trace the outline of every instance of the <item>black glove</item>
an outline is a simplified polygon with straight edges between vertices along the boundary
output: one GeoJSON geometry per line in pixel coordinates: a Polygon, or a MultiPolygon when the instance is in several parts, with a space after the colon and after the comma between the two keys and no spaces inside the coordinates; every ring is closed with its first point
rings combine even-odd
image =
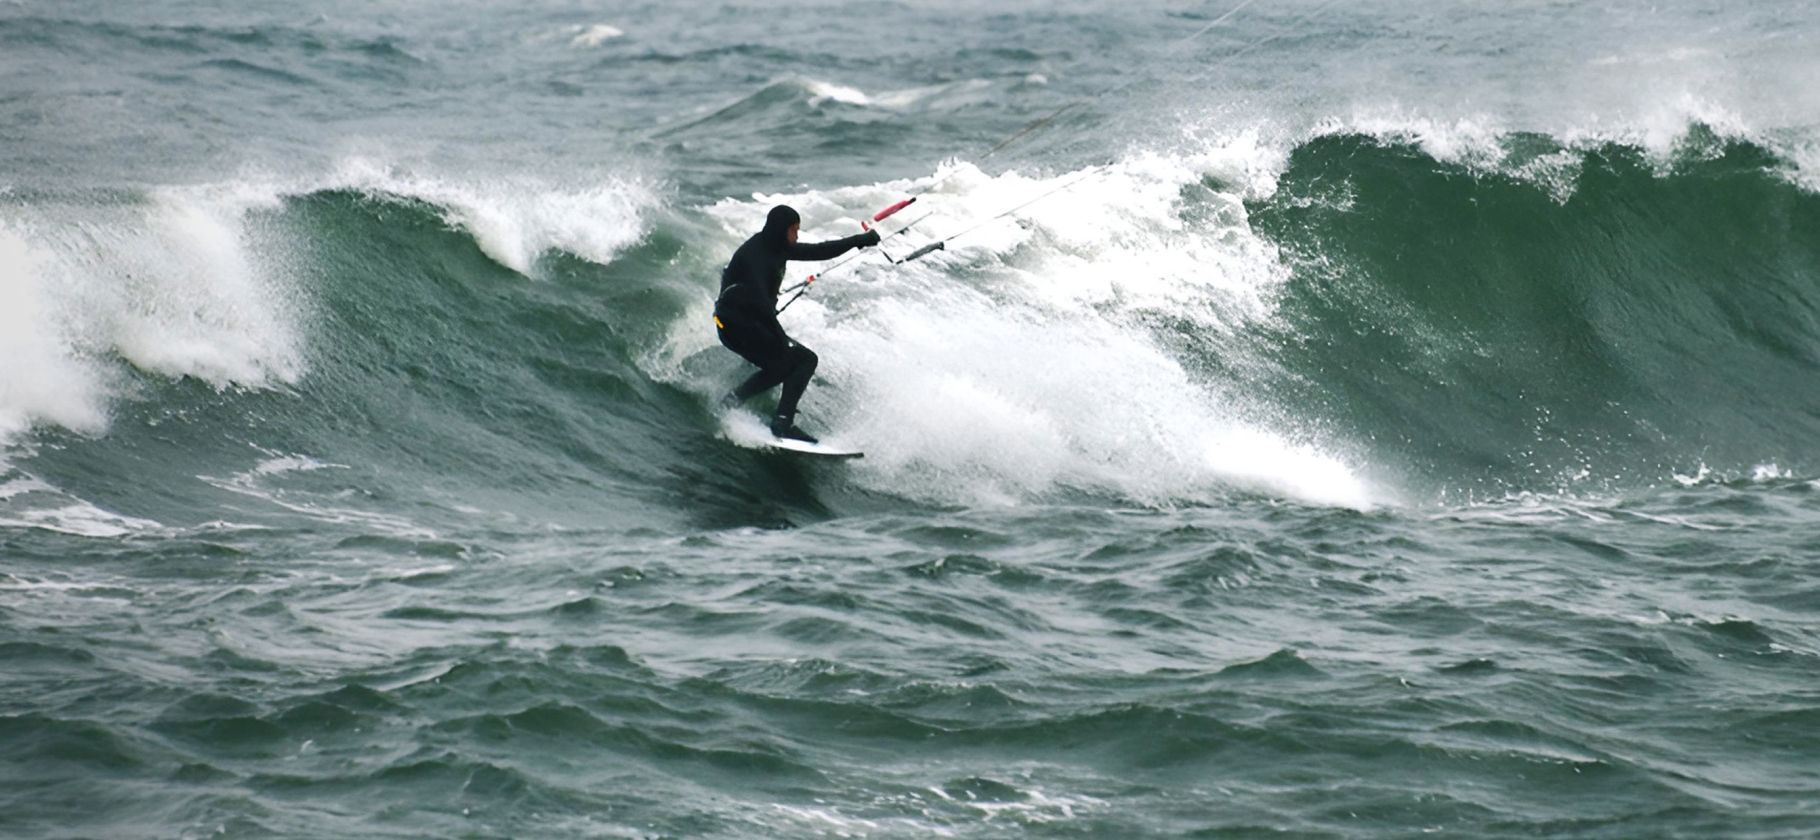
{"type": "Polygon", "coordinates": [[[881,240],[880,234],[875,230],[869,230],[857,237],[856,247],[872,247],[878,245],[881,240]]]}

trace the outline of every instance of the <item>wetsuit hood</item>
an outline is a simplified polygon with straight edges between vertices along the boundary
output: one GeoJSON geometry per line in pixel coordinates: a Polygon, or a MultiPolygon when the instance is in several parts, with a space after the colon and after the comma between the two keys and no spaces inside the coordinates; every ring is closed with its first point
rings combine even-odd
{"type": "Polygon", "coordinates": [[[762,232],[766,237],[784,242],[788,229],[792,226],[800,223],[800,215],[792,208],[786,205],[778,205],[771,209],[762,232]]]}

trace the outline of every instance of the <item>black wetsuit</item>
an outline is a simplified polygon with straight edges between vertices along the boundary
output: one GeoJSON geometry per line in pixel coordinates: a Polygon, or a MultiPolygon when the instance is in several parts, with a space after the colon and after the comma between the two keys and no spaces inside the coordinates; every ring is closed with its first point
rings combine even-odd
{"type": "Polygon", "coordinates": [[[796,212],[780,206],[772,211],[764,229],[750,238],[736,250],[722,275],[721,291],[714,313],[720,343],[760,368],[729,395],[729,402],[739,403],[782,383],[773,430],[780,435],[792,425],[799,401],[819,362],[814,352],[790,339],[778,322],[776,308],[787,260],[816,261],[834,258],[853,248],[877,244],[879,234],[871,232],[823,243],[789,243],[786,231],[798,221],[796,212]]]}

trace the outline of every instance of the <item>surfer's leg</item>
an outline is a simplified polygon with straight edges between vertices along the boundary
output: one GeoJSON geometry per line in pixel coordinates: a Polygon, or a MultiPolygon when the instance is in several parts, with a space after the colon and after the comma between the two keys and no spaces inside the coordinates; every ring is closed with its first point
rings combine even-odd
{"type": "Polygon", "coordinates": [[[787,364],[790,345],[739,321],[730,321],[719,331],[722,344],[760,369],[721,399],[720,404],[723,409],[730,409],[783,382],[790,371],[787,364]]]}
{"type": "Polygon", "coordinates": [[[776,366],[771,368],[761,368],[730,393],[729,397],[734,405],[741,404],[755,396],[785,381],[785,372],[776,366]]]}
{"type": "Polygon", "coordinates": [[[819,359],[814,352],[798,344],[791,347],[777,369],[782,373],[782,389],[774,418],[771,425],[773,433],[780,437],[793,437],[814,442],[811,438],[794,427],[794,420],[799,402],[818,365],[819,359]]]}

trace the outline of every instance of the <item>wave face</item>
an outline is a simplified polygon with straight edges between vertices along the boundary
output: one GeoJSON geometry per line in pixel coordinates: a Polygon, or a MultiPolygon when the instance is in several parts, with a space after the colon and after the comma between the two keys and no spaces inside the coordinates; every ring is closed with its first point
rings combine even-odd
{"type": "MultiPolygon", "coordinates": [[[[384,484],[486,492],[520,514],[669,517],[680,494],[686,519],[760,521],[893,499],[912,506],[1094,497],[1144,505],[1210,502],[1237,491],[1354,507],[1421,499],[1621,491],[1702,475],[1807,470],[1802,448],[1816,416],[1812,393],[1816,198],[1774,152],[1695,127],[1668,156],[1612,141],[1580,147],[1529,134],[1501,138],[1491,153],[1438,158],[1414,141],[1347,131],[1316,136],[1280,155],[1244,139],[1169,157],[1144,152],[1102,168],[1035,177],[956,166],[920,180],[667,208],[636,183],[560,192],[524,183],[458,183],[401,177],[355,162],[321,186],[234,185],[86,199],[27,198],[5,232],[18,354],[0,414],[15,441],[35,427],[61,442],[17,463],[58,487],[78,462],[155,448],[186,464],[174,480],[160,461],[148,487],[196,480],[233,492],[360,469],[384,484]],[[827,435],[871,450],[842,482],[812,491],[735,446],[747,422],[706,409],[744,370],[703,328],[720,259],[778,201],[804,207],[809,237],[833,238],[896,194],[932,187],[925,218],[885,248],[899,252],[952,235],[949,249],[897,267],[869,254],[837,268],[785,316],[791,331],[826,359],[805,411],[827,435]],[[754,481],[784,508],[751,504],[754,481]],[[167,418],[198,429],[171,439],[167,418]]],[[[143,508],[110,487],[66,487],[122,510],[143,508]]]]}
{"type": "MultiPolygon", "coordinates": [[[[581,252],[612,252],[616,225],[633,224],[636,200],[620,195],[584,200],[554,224],[540,224],[563,197],[545,196],[534,213],[519,217],[506,189],[497,206],[458,191],[408,184],[445,205],[375,187],[267,191],[263,200],[225,208],[195,194],[98,208],[45,200],[22,215],[37,219],[69,213],[87,217],[86,235],[30,245],[15,236],[13,254],[33,270],[17,276],[21,350],[48,361],[45,368],[8,368],[17,377],[68,377],[59,387],[9,389],[1,406],[14,432],[16,478],[48,482],[73,497],[178,525],[236,495],[254,497],[268,513],[393,518],[397,499],[334,501],[355,485],[374,498],[397,492],[436,504],[478,492],[508,511],[548,517],[618,513],[642,522],[724,456],[703,458],[706,420],[695,397],[643,374],[637,364],[700,292],[647,272],[675,256],[677,238],[654,233],[604,266],[530,242],[558,241],[581,252]],[[509,267],[537,262],[535,282],[509,267]]],[[[44,522],[29,494],[13,502],[44,522]]]]}
{"type": "Polygon", "coordinates": [[[1490,162],[1438,160],[1414,142],[1344,133],[1318,138],[1294,150],[1276,196],[1252,204],[1254,225],[1282,247],[1296,277],[1282,304],[1284,334],[1274,353],[1300,380],[1281,397],[1310,404],[1428,485],[1456,489],[1570,491],[1577,487],[1638,487],[1707,466],[1736,474],[1762,464],[1811,471],[1804,441],[1812,438],[1820,402],[1808,383],[1819,362],[1820,197],[1798,183],[1794,164],[1749,141],[1723,139],[1697,125],[1666,158],[1619,142],[1569,148],[1547,136],[1504,137],[1490,162]]]}

